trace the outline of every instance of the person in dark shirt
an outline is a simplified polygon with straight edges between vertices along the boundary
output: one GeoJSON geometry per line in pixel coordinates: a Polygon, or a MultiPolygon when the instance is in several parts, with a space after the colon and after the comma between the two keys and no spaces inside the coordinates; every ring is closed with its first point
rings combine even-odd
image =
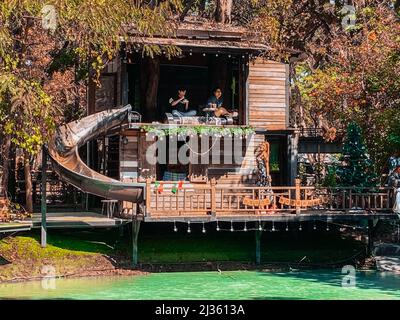
{"type": "Polygon", "coordinates": [[[172,115],[178,117],[182,117],[195,116],[197,111],[193,110],[189,110],[189,100],[185,98],[186,93],[186,89],[184,88],[179,88],[178,91],[178,97],[176,98],[170,98],[169,102],[172,108],[172,115]]]}
{"type": "Polygon", "coordinates": [[[226,116],[237,117],[239,113],[235,112],[229,112],[224,106],[223,108],[223,103],[222,90],[218,87],[213,90],[213,95],[208,99],[207,103],[207,107],[214,110],[214,115],[217,117],[226,116]]]}

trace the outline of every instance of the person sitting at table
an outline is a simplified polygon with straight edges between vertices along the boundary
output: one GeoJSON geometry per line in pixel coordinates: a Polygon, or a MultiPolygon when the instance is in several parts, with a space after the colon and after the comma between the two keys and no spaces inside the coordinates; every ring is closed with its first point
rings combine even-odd
{"type": "Polygon", "coordinates": [[[189,110],[189,100],[185,98],[186,93],[186,89],[182,87],[181,86],[178,90],[178,94],[177,98],[170,98],[169,102],[173,110],[172,111],[172,115],[178,117],[186,117],[193,116],[197,115],[195,110],[189,110]]]}
{"type": "Polygon", "coordinates": [[[213,95],[209,98],[207,102],[207,106],[208,108],[213,110],[216,117],[226,116],[237,117],[239,113],[235,112],[229,112],[224,106],[223,108],[223,103],[222,90],[218,87],[213,90],[213,95]]]}

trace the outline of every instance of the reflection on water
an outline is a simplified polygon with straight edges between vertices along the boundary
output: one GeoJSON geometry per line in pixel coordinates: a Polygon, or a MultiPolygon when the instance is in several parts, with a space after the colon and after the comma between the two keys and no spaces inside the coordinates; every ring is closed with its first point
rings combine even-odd
{"type": "Polygon", "coordinates": [[[352,288],[342,287],[342,275],[340,271],[327,271],[280,272],[257,272],[253,271],[211,272],[162,273],[133,277],[100,277],[96,278],[56,279],[56,289],[46,286],[46,282],[39,281],[20,283],[10,283],[0,285],[0,298],[5,299],[161,299],[400,299],[400,275],[389,274],[374,272],[356,272],[356,286],[352,288]]]}

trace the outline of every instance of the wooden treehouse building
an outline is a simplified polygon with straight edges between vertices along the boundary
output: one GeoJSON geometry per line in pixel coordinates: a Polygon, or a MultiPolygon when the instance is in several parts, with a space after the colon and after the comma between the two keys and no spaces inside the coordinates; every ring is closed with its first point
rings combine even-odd
{"type": "MultiPolygon", "coordinates": [[[[328,219],[343,218],[390,217],[394,199],[393,189],[383,189],[373,192],[359,192],[349,189],[322,189],[301,186],[297,176],[298,131],[289,127],[289,77],[287,64],[261,58],[268,48],[247,39],[244,32],[180,28],[175,39],[155,38],[147,39],[145,44],[178,45],[182,51],[179,56],[170,58],[164,54],[153,58],[142,56],[140,47],[125,42],[122,56],[108,65],[100,78],[100,87],[92,84],[89,89],[89,115],[109,108],[130,104],[133,108],[128,121],[90,144],[89,165],[97,171],[121,181],[145,183],[145,199],[141,210],[137,210],[136,204],[125,201],[119,204],[121,216],[131,216],[138,212],[143,221],[227,221],[304,220],[324,217],[328,219]],[[236,118],[224,117],[216,119],[205,111],[207,100],[215,87],[221,88],[225,107],[238,113],[236,118]],[[185,88],[191,109],[196,111],[196,116],[178,117],[171,114],[170,98],[175,97],[180,87],[185,88]],[[153,163],[149,157],[149,149],[158,143],[164,144],[167,152],[164,163],[153,163]],[[260,183],[260,166],[267,163],[269,180],[267,184],[260,183]],[[186,146],[191,162],[183,163],[176,160],[181,149],[186,146]],[[264,159],[257,150],[268,142],[268,159],[264,159]],[[173,144],[168,130],[175,130],[177,142],[173,144]],[[240,161],[232,161],[232,156],[240,148],[240,161]],[[189,136],[196,135],[197,145],[191,145],[189,136]],[[202,135],[201,129],[214,134],[202,135]],[[228,143],[226,137],[226,133],[233,143],[228,143]],[[240,147],[234,145],[240,139],[240,147]],[[205,145],[207,152],[200,148],[205,145]]],[[[300,149],[314,150],[312,139],[300,138],[300,149]]],[[[155,159],[162,147],[152,154],[155,159]]]]}

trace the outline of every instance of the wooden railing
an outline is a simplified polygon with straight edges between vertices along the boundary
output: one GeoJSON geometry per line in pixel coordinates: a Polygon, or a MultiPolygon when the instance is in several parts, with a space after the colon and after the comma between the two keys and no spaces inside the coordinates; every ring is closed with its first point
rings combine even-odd
{"type": "Polygon", "coordinates": [[[253,186],[229,186],[217,183],[213,180],[208,184],[198,184],[184,183],[181,189],[177,189],[177,183],[172,181],[164,181],[162,191],[153,183],[147,182],[146,211],[148,215],[179,216],[215,215],[268,214],[290,213],[297,214],[314,211],[323,212],[343,212],[347,213],[358,212],[366,213],[373,212],[391,212],[394,204],[394,188],[384,188],[368,191],[349,188],[321,189],[313,187],[302,187],[298,179],[295,186],[273,187],[269,188],[253,186]]]}
{"type": "Polygon", "coordinates": [[[324,197],[326,199],[323,208],[329,210],[336,210],[349,212],[352,211],[392,211],[395,200],[395,192],[394,188],[386,187],[382,187],[374,190],[358,190],[354,188],[342,188],[320,189],[316,189],[316,191],[320,197],[324,197]]]}
{"type": "MultiPolygon", "coordinates": [[[[324,131],[322,128],[312,127],[307,127],[305,128],[300,128],[299,132],[301,137],[311,137],[315,138],[322,137],[324,133],[324,131]]],[[[343,131],[342,129],[338,129],[336,132],[336,133],[338,136],[342,136],[344,132],[343,131]]]]}

